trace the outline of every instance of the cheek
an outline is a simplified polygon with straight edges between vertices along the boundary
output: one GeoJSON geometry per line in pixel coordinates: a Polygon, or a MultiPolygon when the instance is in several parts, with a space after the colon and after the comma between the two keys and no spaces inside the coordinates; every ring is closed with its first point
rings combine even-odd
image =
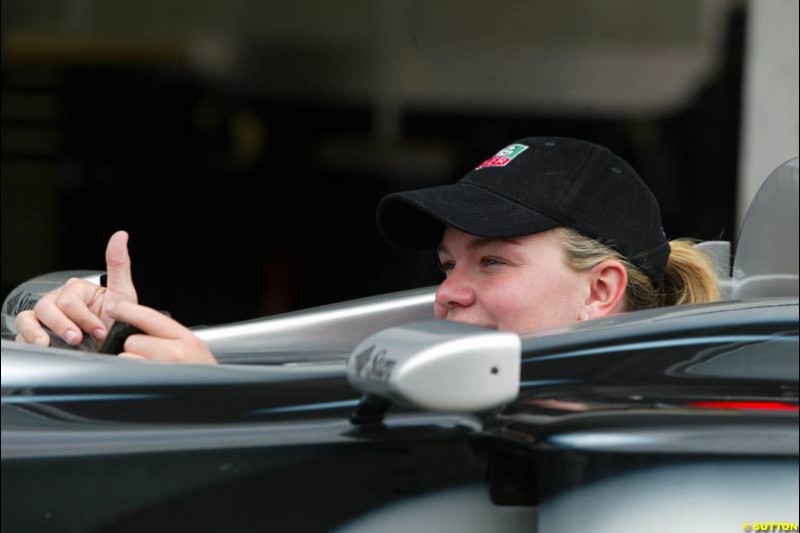
{"type": "Polygon", "coordinates": [[[577,321],[579,305],[579,286],[571,276],[555,275],[521,279],[518,283],[508,283],[495,294],[488,309],[495,318],[502,330],[522,332],[544,327],[563,325],[577,321]]]}
{"type": "Polygon", "coordinates": [[[497,325],[498,329],[516,331],[520,329],[522,323],[529,322],[539,314],[537,310],[541,290],[542,289],[524,279],[515,279],[495,280],[491,283],[483,286],[478,299],[480,308],[497,325]]]}

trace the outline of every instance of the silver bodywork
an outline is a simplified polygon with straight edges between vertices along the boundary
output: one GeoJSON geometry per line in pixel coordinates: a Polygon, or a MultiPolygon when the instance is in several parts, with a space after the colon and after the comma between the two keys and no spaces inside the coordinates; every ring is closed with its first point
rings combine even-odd
{"type": "MultiPolygon", "coordinates": [[[[237,323],[195,329],[196,335],[204,340],[221,362],[232,364],[293,364],[328,361],[337,367],[364,338],[383,329],[409,322],[433,319],[434,286],[345,302],[312,309],[237,323]]],[[[741,232],[731,275],[728,242],[701,243],[715,262],[722,294],[738,298],[798,296],[798,159],[793,159],[780,166],[768,177],[755,199],[741,232]]],[[[54,365],[50,359],[68,355],[65,351],[18,347],[4,341],[3,350],[15,359],[13,363],[4,361],[3,378],[21,375],[22,370],[13,371],[11,367],[35,367],[33,354],[39,354],[52,370],[68,365],[85,365],[82,369],[71,372],[58,372],[58,376],[98,376],[103,373],[89,371],[84,368],[93,364],[99,369],[128,363],[90,355],[80,356],[73,353],[54,365]],[[17,360],[15,353],[25,353],[28,363],[17,360]]],[[[66,271],[37,277],[15,289],[3,304],[2,328],[4,339],[15,336],[14,315],[74,276],[97,282],[102,271],[66,271]]],[[[240,372],[234,369],[218,370],[198,369],[173,371],[160,364],[157,370],[142,370],[143,379],[168,380],[172,373],[175,379],[203,379],[210,374],[224,380],[240,372]]],[[[575,328],[593,330],[615,324],[656,319],[662,311],[629,314],[585,326],[570,326],[567,330],[575,328]]],[[[549,335],[564,328],[530,334],[534,336],[549,335]]],[[[124,374],[138,375],[136,363],[124,374]]],[[[262,371],[251,366],[247,371],[257,375],[262,371]]],[[[672,316],[673,310],[663,310],[664,314],[672,316]]],[[[104,375],[103,380],[114,379],[104,375]]]]}

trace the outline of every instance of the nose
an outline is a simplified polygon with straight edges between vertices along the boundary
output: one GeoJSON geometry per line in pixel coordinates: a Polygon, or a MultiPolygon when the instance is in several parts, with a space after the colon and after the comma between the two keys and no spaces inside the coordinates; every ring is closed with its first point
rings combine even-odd
{"type": "Polygon", "coordinates": [[[475,292],[474,288],[465,275],[456,268],[450,271],[448,275],[445,279],[439,286],[436,292],[435,303],[437,317],[442,318],[446,318],[447,314],[453,310],[460,308],[471,306],[475,301],[475,292]]]}

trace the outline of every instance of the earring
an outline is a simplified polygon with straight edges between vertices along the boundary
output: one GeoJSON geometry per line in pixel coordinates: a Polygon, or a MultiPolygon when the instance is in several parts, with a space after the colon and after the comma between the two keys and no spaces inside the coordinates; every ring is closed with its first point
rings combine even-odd
{"type": "Polygon", "coordinates": [[[581,317],[581,320],[584,321],[588,320],[589,318],[589,314],[586,312],[585,311],[581,317]]]}

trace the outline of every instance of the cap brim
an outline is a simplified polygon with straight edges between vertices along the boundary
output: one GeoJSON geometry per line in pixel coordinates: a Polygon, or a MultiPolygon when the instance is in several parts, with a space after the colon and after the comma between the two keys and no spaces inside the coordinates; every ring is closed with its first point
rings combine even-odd
{"type": "Polygon", "coordinates": [[[507,238],[536,233],[559,227],[563,224],[536,211],[483,188],[470,184],[459,183],[455,184],[390,194],[380,202],[377,212],[377,224],[380,231],[388,241],[403,247],[422,249],[436,247],[441,241],[445,226],[450,226],[473,235],[490,238],[507,238]]]}

